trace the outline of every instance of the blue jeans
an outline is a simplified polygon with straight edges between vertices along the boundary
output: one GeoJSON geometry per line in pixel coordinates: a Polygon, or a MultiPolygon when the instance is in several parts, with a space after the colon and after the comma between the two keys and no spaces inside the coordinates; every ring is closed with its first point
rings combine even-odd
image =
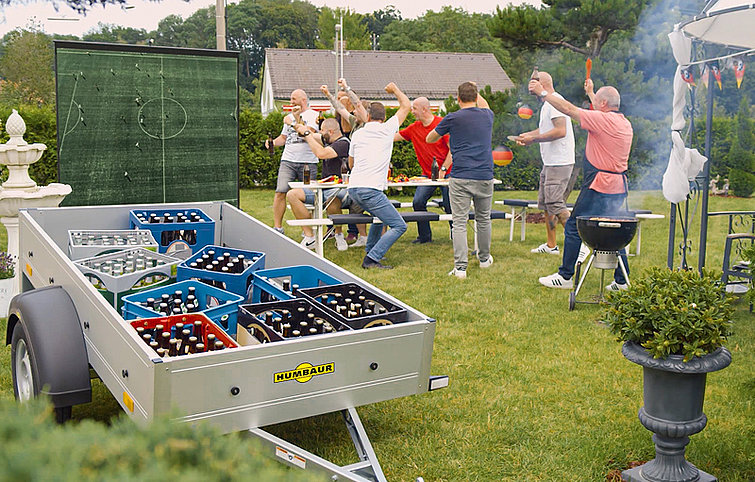
{"type": "MultiPolygon", "coordinates": [[[[427,211],[427,202],[432,197],[436,190],[436,186],[417,186],[413,200],[413,211],[427,211]]],[[[417,222],[418,239],[423,242],[428,242],[432,240],[432,233],[429,221],[422,222],[417,222]]],[[[443,208],[446,213],[451,214],[449,196],[448,191],[448,187],[442,186],[440,189],[443,202],[443,208]]],[[[452,226],[451,221],[448,226],[452,226]]]]}
{"type": "MultiPolygon", "coordinates": [[[[582,241],[578,233],[576,221],[578,216],[609,216],[626,211],[622,206],[627,194],[604,194],[584,187],[581,191],[564,229],[565,235],[562,264],[559,268],[559,274],[566,279],[571,279],[575,271],[575,266],[582,241]]],[[[614,280],[620,284],[626,284],[626,279],[618,266],[614,273],[614,280]]],[[[629,274],[629,267],[625,249],[621,249],[621,257],[629,274]]]]}
{"type": "Polygon", "coordinates": [[[365,210],[382,221],[383,224],[371,224],[365,248],[369,258],[379,263],[390,248],[406,231],[407,226],[403,219],[382,191],[372,188],[356,187],[348,189],[348,195],[365,210]],[[382,235],[383,225],[390,228],[382,235]]]}

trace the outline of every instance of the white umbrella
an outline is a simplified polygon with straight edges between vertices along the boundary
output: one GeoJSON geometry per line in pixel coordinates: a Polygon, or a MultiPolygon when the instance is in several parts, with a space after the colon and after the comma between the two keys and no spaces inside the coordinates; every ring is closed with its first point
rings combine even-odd
{"type": "Polygon", "coordinates": [[[709,2],[703,12],[689,21],[680,24],[681,29],[688,35],[707,42],[719,44],[731,47],[737,47],[749,49],[755,48],[755,34],[753,30],[755,23],[755,5],[752,1],[734,0],[720,0],[709,2]]]}

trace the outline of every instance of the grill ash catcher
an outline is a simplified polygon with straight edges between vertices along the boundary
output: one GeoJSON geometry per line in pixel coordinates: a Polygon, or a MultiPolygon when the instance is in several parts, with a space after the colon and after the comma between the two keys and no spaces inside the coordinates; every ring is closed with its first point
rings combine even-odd
{"type": "Polygon", "coordinates": [[[569,295],[569,311],[574,310],[576,303],[583,303],[596,304],[604,301],[604,282],[606,270],[615,270],[618,266],[625,277],[627,285],[629,284],[628,270],[619,252],[631,242],[637,232],[638,220],[629,214],[622,216],[577,216],[577,228],[582,241],[593,250],[588,260],[584,272],[580,274],[582,266],[578,261],[574,277],[580,281],[569,295]],[[592,300],[577,301],[577,297],[583,285],[588,273],[593,266],[600,269],[600,286],[598,295],[592,300]]]}

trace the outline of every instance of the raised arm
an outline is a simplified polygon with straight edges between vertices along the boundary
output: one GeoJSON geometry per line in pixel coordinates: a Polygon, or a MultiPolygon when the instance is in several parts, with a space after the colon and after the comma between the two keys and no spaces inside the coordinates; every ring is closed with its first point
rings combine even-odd
{"type": "Polygon", "coordinates": [[[477,107],[482,109],[486,109],[490,110],[489,104],[488,103],[485,98],[481,96],[478,91],[477,100],[476,98],[477,107]]]}
{"type": "Polygon", "coordinates": [[[385,88],[385,92],[394,94],[399,102],[399,108],[396,115],[400,126],[403,123],[411,109],[411,103],[408,97],[397,87],[395,83],[391,82],[385,88]]]}
{"type": "Polygon", "coordinates": [[[580,122],[580,114],[581,110],[569,102],[565,100],[547,92],[537,80],[530,80],[528,87],[530,93],[537,95],[550,104],[559,111],[580,122]]]}
{"type": "Polygon", "coordinates": [[[327,85],[322,85],[320,88],[321,91],[328,99],[335,112],[339,114],[343,118],[349,119],[350,114],[346,108],[330,93],[327,85]]]}
{"type": "Polygon", "coordinates": [[[368,121],[368,114],[361,101],[357,94],[349,87],[344,78],[340,78],[338,81],[339,88],[346,92],[348,97],[350,101],[354,107],[354,114],[358,121],[363,124],[368,121]]]}
{"type": "Polygon", "coordinates": [[[333,148],[329,146],[327,147],[323,146],[321,139],[321,135],[310,132],[307,136],[303,135],[305,132],[309,131],[309,127],[303,124],[297,124],[295,128],[298,134],[305,139],[312,151],[318,159],[331,159],[337,157],[337,154],[333,148]]]}
{"type": "Polygon", "coordinates": [[[596,102],[594,90],[594,85],[592,80],[591,79],[587,79],[584,84],[584,88],[585,92],[589,99],[592,105],[595,106],[596,102]]]}

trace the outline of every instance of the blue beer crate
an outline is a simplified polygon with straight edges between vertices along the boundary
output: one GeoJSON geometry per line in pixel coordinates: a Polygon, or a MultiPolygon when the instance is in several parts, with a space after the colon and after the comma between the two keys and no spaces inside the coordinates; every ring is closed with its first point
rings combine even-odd
{"type": "Polygon", "coordinates": [[[210,244],[214,243],[215,221],[199,209],[176,209],[142,210],[130,210],[130,224],[131,228],[150,230],[158,244],[158,252],[166,253],[185,258],[210,244]],[[199,216],[199,220],[186,222],[162,222],[165,215],[175,218],[179,213],[188,216],[194,213],[199,216]],[[150,223],[149,220],[152,213],[161,219],[161,223],[150,223]]]}
{"type": "Polygon", "coordinates": [[[198,281],[189,280],[172,284],[126,296],[123,299],[123,317],[127,320],[139,318],[151,318],[164,315],[142,305],[149,298],[159,299],[165,293],[172,295],[176,290],[180,290],[185,294],[190,286],[195,288],[195,295],[199,303],[199,312],[204,314],[231,335],[235,335],[236,330],[238,306],[244,299],[243,297],[198,281]]]}
{"type": "Polygon", "coordinates": [[[252,282],[252,274],[265,268],[265,253],[252,251],[242,250],[213,245],[208,245],[178,265],[177,270],[177,281],[198,280],[233,293],[246,297],[252,282]],[[242,254],[249,262],[244,270],[240,273],[226,273],[202,269],[192,268],[190,264],[213,251],[215,251],[215,258],[228,252],[233,259],[242,254]]]}
{"type": "Polygon", "coordinates": [[[283,289],[284,281],[291,286],[298,285],[299,289],[310,288],[340,284],[341,281],[309,265],[292,266],[255,271],[252,291],[251,302],[256,303],[278,300],[288,300],[298,297],[291,294],[291,289],[287,291],[283,289]]]}

